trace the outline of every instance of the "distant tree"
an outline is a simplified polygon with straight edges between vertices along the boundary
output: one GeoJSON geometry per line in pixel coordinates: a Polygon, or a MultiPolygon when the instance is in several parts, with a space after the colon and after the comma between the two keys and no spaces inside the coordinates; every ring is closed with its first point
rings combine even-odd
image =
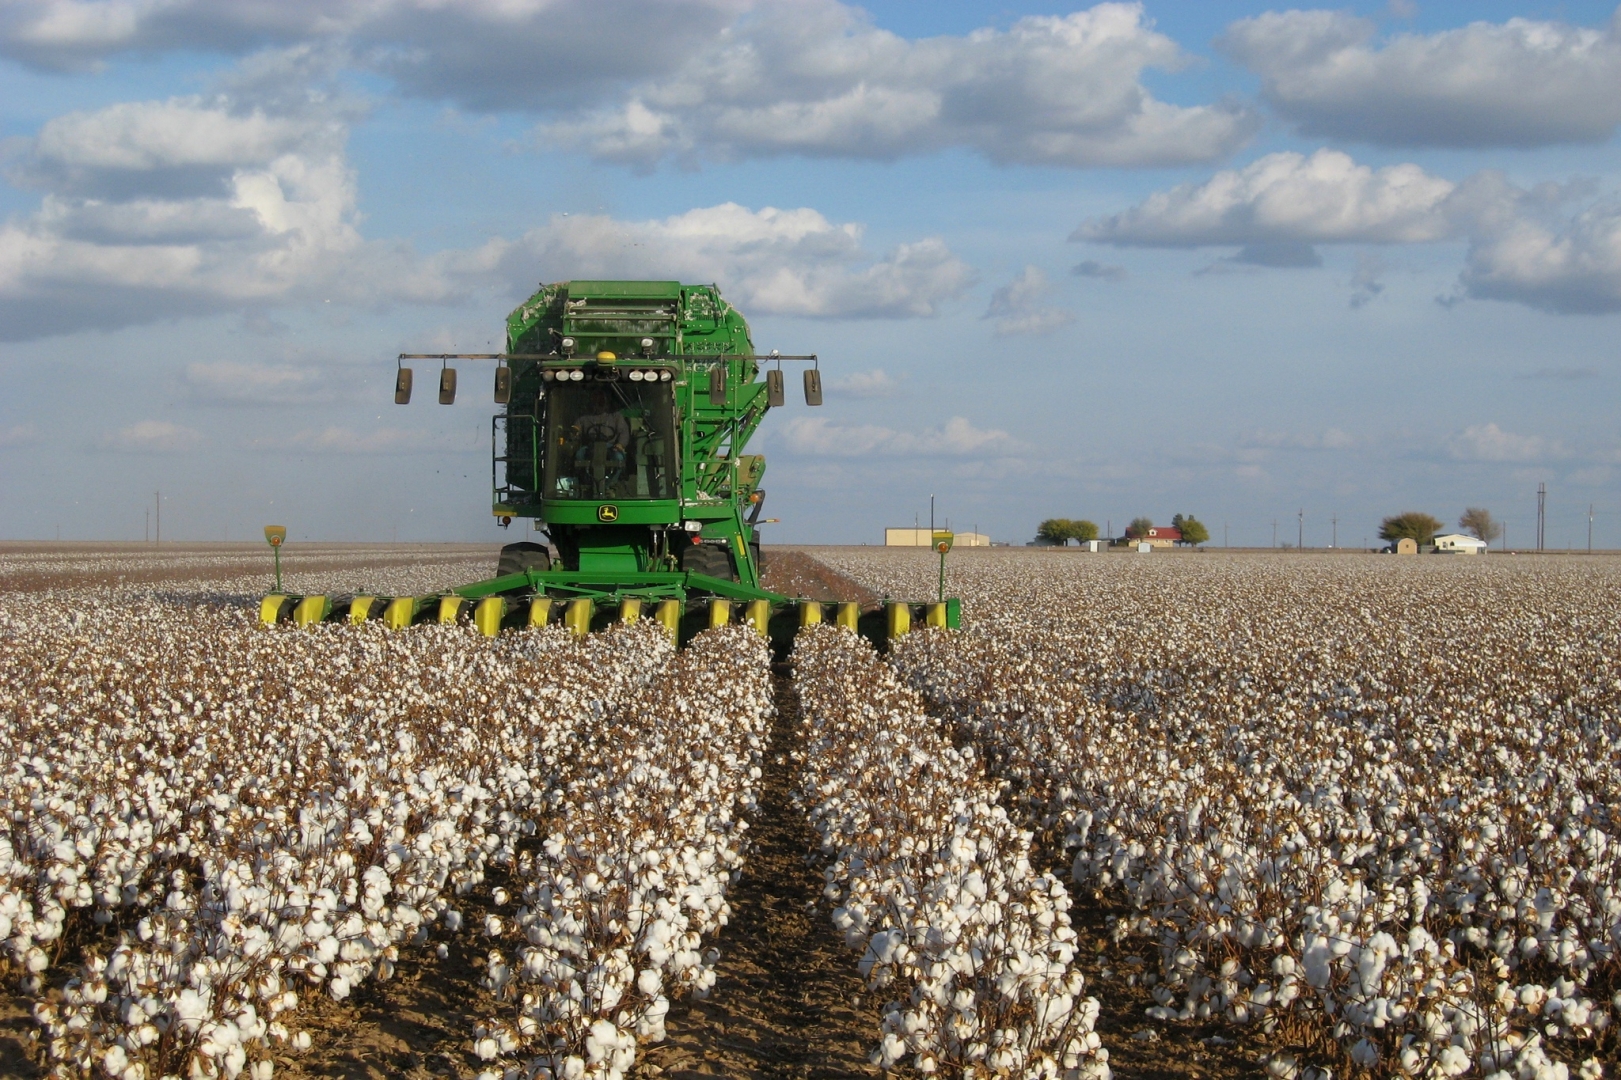
{"type": "Polygon", "coordinates": [[[1465,510],[1458,522],[1459,526],[1471,534],[1489,544],[1502,535],[1502,527],[1486,508],[1470,507],[1465,510]]]}
{"type": "Polygon", "coordinates": [[[1182,540],[1186,543],[1194,545],[1201,544],[1209,540],[1210,536],[1207,528],[1193,516],[1181,517],[1179,525],[1181,532],[1182,540]]]}
{"type": "Polygon", "coordinates": [[[1432,544],[1435,533],[1443,526],[1440,521],[1432,516],[1421,512],[1411,511],[1382,519],[1379,533],[1380,537],[1388,541],[1410,538],[1420,545],[1432,544]]]}
{"type": "Polygon", "coordinates": [[[1139,538],[1147,535],[1154,526],[1151,518],[1141,516],[1136,518],[1126,527],[1125,534],[1128,538],[1139,538]]]}
{"type": "Polygon", "coordinates": [[[1044,520],[1038,527],[1037,534],[1038,539],[1060,545],[1066,545],[1070,539],[1084,542],[1098,538],[1099,530],[1095,523],[1084,519],[1078,520],[1058,518],[1044,520]]]}
{"type": "Polygon", "coordinates": [[[1071,536],[1070,528],[1072,524],[1069,519],[1056,518],[1043,520],[1039,525],[1036,534],[1038,539],[1061,546],[1066,545],[1071,536]]]}

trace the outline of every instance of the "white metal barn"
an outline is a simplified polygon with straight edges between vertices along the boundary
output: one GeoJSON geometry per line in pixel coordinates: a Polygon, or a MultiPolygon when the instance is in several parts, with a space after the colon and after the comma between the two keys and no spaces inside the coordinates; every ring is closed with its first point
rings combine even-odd
{"type": "Polygon", "coordinates": [[[1460,533],[1437,535],[1434,539],[1435,553],[1474,555],[1485,554],[1488,547],[1486,542],[1478,538],[1460,533]]]}

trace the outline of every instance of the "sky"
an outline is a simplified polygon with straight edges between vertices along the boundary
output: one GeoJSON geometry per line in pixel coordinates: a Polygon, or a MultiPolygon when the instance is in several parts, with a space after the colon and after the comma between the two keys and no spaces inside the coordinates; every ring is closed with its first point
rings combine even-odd
{"type": "Polygon", "coordinates": [[[248,540],[278,522],[297,540],[513,540],[490,517],[490,369],[464,361],[457,404],[391,404],[396,353],[499,349],[506,314],[541,282],[605,276],[714,282],[749,319],[757,349],[819,355],[827,404],[774,409],[750,448],[767,454],[767,542],[881,543],[883,527],[939,519],[1021,545],[1044,517],[1087,518],[1118,533],[1131,518],[1197,515],[1218,545],[1372,545],[1382,516],[1419,509],[1450,525],[1470,505],[1493,511],[1511,548],[1532,544],[1538,485],[1546,483],[1550,547],[1621,547],[1621,415],[1615,409],[1621,305],[1621,13],[1610,3],[1372,2],[1289,10],[1223,0],[1083,6],[896,0],[862,6],[819,0],[0,0],[0,539],[144,539],[160,491],[164,539],[248,540]]]}

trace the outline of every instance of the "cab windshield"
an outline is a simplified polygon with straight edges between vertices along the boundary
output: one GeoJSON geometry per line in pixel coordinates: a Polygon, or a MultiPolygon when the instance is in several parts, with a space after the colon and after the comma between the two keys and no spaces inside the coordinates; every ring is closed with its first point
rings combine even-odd
{"type": "Polygon", "coordinates": [[[610,382],[552,383],[546,399],[545,499],[674,499],[674,413],[671,383],[618,380],[610,382]]]}

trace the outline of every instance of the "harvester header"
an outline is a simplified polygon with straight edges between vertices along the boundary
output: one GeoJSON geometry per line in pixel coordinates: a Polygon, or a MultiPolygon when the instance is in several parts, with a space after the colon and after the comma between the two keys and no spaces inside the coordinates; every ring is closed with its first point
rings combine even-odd
{"type": "MultiPolygon", "coordinates": [[[[507,627],[562,621],[581,632],[612,618],[655,617],[679,637],[741,617],[778,635],[801,623],[822,621],[822,604],[798,603],[761,587],[759,526],[764,497],[765,458],[742,452],[770,409],[785,404],[782,361],[802,361],[806,403],[821,405],[820,375],[815,355],[756,354],[747,323],[713,285],[684,285],[678,282],[578,280],[545,285],[509,315],[505,352],[485,354],[401,354],[395,401],[409,404],[414,379],[406,360],[440,360],[439,402],[453,404],[458,381],[450,359],[496,361],[492,426],[492,510],[501,526],[529,519],[552,543],[517,542],[502,548],[495,578],[429,596],[332,598],[278,593],[264,599],[264,621],[383,620],[392,626],[470,618],[488,635],[507,627]]],[[[925,606],[929,623],[955,625],[955,601],[925,606]]],[[[827,612],[854,627],[864,616],[852,604],[827,612]]]]}

